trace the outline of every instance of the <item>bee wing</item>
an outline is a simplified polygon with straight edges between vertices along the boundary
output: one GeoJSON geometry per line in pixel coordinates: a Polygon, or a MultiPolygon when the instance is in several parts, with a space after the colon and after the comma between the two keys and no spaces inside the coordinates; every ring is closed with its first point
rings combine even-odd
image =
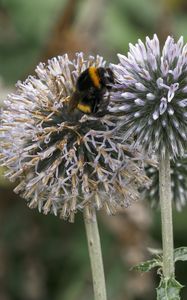
{"type": "Polygon", "coordinates": [[[72,112],[77,106],[81,98],[81,94],[80,92],[76,90],[76,92],[75,90],[70,98],[69,105],[69,112],[72,112]]]}

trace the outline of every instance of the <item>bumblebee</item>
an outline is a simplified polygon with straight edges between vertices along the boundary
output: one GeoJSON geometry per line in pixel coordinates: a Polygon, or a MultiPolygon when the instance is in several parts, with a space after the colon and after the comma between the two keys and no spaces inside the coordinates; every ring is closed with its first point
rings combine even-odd
{"type": "Polygon", "coordinates": [[[109,68],[97,67],[91,66],[81,73],[77,80],[76,84],[76,88],[70,99],[69,106],[69,111],[71,112],[77,109],[82,112],[86,114],[97,113],[99,109],[107,106],[106,101],[104,101],[104,94],[111,88],[111,84],[114,83],[114,78],[112,70],[109,68]]]}

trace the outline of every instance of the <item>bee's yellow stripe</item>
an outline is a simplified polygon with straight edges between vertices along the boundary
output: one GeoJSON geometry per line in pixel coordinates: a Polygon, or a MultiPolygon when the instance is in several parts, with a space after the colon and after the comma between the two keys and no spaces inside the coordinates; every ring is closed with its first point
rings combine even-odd
{"type": "Polygon", "coordinates": [[[83,104],[79,103],[77,106],[77,108],[81,111],[85,113],[91,113],[91,107],[88,105],[83,104]]]}
{"type": "Polygon", "coordinates": [[[93,83],[96,88],[100,88],[100,84],[99,77],[97,72],[97,68],[92,66],[93,67],[89,67],[89,74],[93,83]]]}

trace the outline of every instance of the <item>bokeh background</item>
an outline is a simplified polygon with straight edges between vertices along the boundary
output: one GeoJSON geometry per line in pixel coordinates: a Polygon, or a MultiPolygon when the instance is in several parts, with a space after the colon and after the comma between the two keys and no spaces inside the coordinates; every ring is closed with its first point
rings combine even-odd
{"type": "MultiPolygon", "coordinates": [[[[72,58],[77,50],[90,54],[97,53],[104,56],[108,62],[117,62],[116,53],[126,53],[128,49],[128,42],[135,42],[139,38],[144,40],[147,35],[152,36],[155,31],[162,42],[169,33],[176,37],[183,35],[187,42],[187,4],[186,0],[55,0],[0,0],[0,92],[1,106],[7,94],[14,89],[15,83],[19,80],[23,80],[30,74],[34,74],[35,66],[41,61],[45,62],[50,58],[67,52],[72,58]]],[[[81,213],[77,214],[75,224],[69,224],[51,215],[45,216],[29,209],[24,201],[13,193],[13,186],[0,175],[0,300],[82,300],[93,299],[91,276],[84,226],[81,213]]],[[[146,200],[135,204],[112,218],[99,213],[99,223],[109,300],[152,300],[156,299],[155,288],[158,284],[157,272],[141,275],[129,270],[131,266],[150,257],[148,247],[161,249],[160,218],[159,210],[153,210],[146,200]]],[[[175,243],[176,247],[187,245],[187,208],[182,211],[174,213],[175,243]]],[[[182,284],[187,285],[187,264],[179,263],[176,267],[177,278],[182,284]]],[[[181,292],[183,299],[187,299],[187,287],[181,292]]]]}

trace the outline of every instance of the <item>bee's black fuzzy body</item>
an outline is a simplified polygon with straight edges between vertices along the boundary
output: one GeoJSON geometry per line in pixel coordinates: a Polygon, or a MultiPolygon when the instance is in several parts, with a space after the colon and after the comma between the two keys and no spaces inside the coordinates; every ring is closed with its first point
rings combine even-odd
{"type": "Polygon", "coordinates": [[[114,84],[114,78],[112,70],[109,68],[105,68],[101,67],[97,68],[92,66],[83,71],[78,78],[76,85],[76,89],[70,99],[69,108],[70,112],[76,109],[86,114],[93,114],[97,113],[100,108],[101,108],[104,101],[103,97],[107,90],[110,90],[112,82],[114,84]]]}

